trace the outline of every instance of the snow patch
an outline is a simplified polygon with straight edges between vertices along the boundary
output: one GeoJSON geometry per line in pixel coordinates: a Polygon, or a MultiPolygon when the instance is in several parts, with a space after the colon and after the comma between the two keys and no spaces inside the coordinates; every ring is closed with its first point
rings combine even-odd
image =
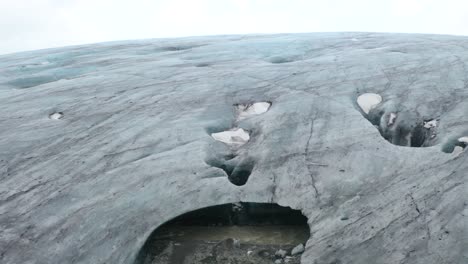
{"type": "Polygon", "coordinates": [[[394,113],[390,113],[390,114],[387,126],[392,126],[395,122],[397,115],[394,113]]]}
{"type": "Polygon", "coordinates": [[[49,118],[53,120],[57,120],[62,119],[64,115],[63,114],[62,112],[56,112],[54,113],[49,115],[49,118]]]}
{"type": "Polygon", "coordinates": [[[369,114],[370,110],[372,109],[382,102],[382,98],[380,95],[373,93],[366,93],[361,95],[357,98],[357,102],[360,107],[364,113],[369,114]]]}
{"type": "Polygon", "coordinates": [[[462,143],[468,144],[468,136],[464,136],[466,137],[462,137],[457,140],[462,143]]]}
{"type": "Polygon", "coordinates": [[[424,128],[431,129],[429,128],[433,128],[437,126],[437,120],[433,119],[435,120],[425,121],[424,124],[424,128]]]}
{"type": "Polygon", "coordinates": [[[249,134],[243,129],[241,128],[237,128],[217,133],[212,133],[211,135],[215,140],[231,145],[241,146],[248,142],[250,138],[249,134]]]}
{"type": "Polygon", "coordinates": [[[268,111],[271,106],[271,102],[256,102],[258,103],[248,104],[240,104],[236,105],[236,109],[238,114],[238,120],[246,119],[247,118],[251,116],[258,115],[262,114],[268,111]]]}

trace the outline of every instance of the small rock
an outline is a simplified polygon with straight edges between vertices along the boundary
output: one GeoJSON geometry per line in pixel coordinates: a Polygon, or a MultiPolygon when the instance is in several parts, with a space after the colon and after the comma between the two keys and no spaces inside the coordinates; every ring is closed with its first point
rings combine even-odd
{"type": "Polygon", "coordinates": [[[286,256],[287,252],[285,250],[281,249],[280,248],[277,252],[276,250],[275,256],[277,257],[284,258],[286,256]]]}
{"type": "Polygon", "coordinates": [[[230,249],[235,248],[240,248],[240,240],[238,239],[232,238],[228,238],[223,241],[224,248],[225,247],[230,249]]]}
{"type": "Polygon", "coordinates": [[[282,263],[282,259],[277,259],[276,261],[275,259],[275,264],[281,264],[282,263]]]}
{"type": "Polygon", "coordinates": [[[298,245],[292,249],[291,254],[291,255],[295,255],[300,254],[304,252],[304,245],[302,244],[300,244],[298,245]]]}

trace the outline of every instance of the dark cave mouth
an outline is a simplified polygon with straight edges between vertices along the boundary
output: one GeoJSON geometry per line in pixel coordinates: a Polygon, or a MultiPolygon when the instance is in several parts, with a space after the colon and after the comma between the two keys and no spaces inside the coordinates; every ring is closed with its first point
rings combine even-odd
{"type": "Polygon", "coordinates": [[[370,113],[365,116],[371,124],[372,124],[376,127],[383,138],[394,145],[408,147],[414,147],[418,148],[425,147],[431,147],[435,143],[434,139],[436,136],[436,127],[427,127],[425,124],[435,119],[426,120],[410,117],[405,113],[388,113],[383,110],[377,111],[371,110],[370,113]]]}
{"type": "Polygon", "coordinates": [[[142,264],[148,264],[205,263],[203,264],[230,262],[241,264],[248,263],[273,263],[280,258],[287,258],[290,264],[300,263],[300,254],[293,254],[293,247],[305,245],[309,237],[310,232],[306,217],[300,211],[270,203],[235,203],[212,206],[189,212],[181,215],[169,221],[155,229],[139,252],[135,263],[142,264]],[[283,253],[278,257],[278,251],[283,253]]]}

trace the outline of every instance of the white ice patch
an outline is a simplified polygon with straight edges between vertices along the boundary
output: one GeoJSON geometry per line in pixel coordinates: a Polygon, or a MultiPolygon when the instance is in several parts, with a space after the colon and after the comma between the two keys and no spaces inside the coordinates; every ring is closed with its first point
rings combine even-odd
{"type": "Polygon", "coordinates": [[[405,138],[407,143],[406,147],[407,146],[411,146],[412,134],[410,133],[408,134],[407,134],[405,138]]]}
{"type": "Polygon", "coordinates": [[[382,98],[380,95],[373,93],[366,93],[361,95],[357,98],[357,102],[360,107],[364,113],[368,114],[370,111],[372,109],[382,102],[382,98]]]}
{"type": "Polygon", "coordinates": [[[229,145],[235,145],[239,146],[243,145],[249,141],[250,137],[248,133],[244,130],[241,128],[237,129],[230,129],[232,130],[216,133],[212,133],[211,135],[215,140],[220,141],[229,145]]]}
{"type": "Polygon", "coordinates": [[[437,126],[437,120],[430,120],[432,121],[424,122],[424,127],[428,129],[432,128],[437,126]]]}
{"type": "Polygon", "coordinates": [[[58,120],[62,118],[63,118],[63,113],[59,112],[56,112],[54,113],[50,115],[49,114],[49,118],[54,120],[58,120]]]}
{"type": "Polygon", "coordinates": [[[392,126],[394,123],[396,119],[397,115],[394,113],[390,113],[390,114],[387,126],[392,126]]]}
{"type": "Polygon", "coordinates": [[[466,137],[462,137],[457,140],[462,143],[468,144],[468,136],[464,136],[466,137]]]}
{"type": "Polygon", "coordinates": [[[256,102],[258,103],[248,104],[240,104],[236,106],[238,114],[238,119],[241,120],[247,118],[251,116],[258,115],[262,114],[268,111],[272,103],[268,102],[256,102]]]}
{"type": "Polygon", "coordinates": [[[464,152],[464,149],[463,148],[459,146],[455,146],[454,150],[453,150],[452,154],[457,155],[462,154],[460,153],[464,152]]]}

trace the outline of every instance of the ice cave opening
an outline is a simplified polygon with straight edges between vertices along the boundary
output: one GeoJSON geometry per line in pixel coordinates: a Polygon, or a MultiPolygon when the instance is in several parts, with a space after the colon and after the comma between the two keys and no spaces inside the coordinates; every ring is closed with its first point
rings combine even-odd
{"type": "Polygon", "coordinates": [[[181,215],[157,227],[150,235],[138,254],[135,264],[195,264],[236,263],[241,264],[254,263],[258,264],[269,263],[285,263],[298,264],[306,242],[309,238],[310,232],[306,217],[302,214],[300,210],[296,210],[271,203],[232,203],[213,206],[192,211],[181,215]]]}

